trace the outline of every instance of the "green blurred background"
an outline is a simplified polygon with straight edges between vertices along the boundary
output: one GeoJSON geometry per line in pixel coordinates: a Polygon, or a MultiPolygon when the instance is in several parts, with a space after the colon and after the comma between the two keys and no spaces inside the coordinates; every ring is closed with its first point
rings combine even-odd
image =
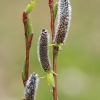
{"type": "MultiPolygon", "coordinates": [[[[68,35],[69,33],[66,43],[62,48],[63,48],[61,52],[59,52],[59,54],[57,62],[58,86],[58,96],[59,100],[100,100],[100,0],[69,0],[71,1],[72,11],[72,16],[71,25],[68,35]]],[[[21,74],[23,63],[24,58],[25,56],[25,43],[23,26],[22,17],[22,13],[27,5],[30,1],[31,0],[0,0],[0,99],[3,100],[19,100],[23,97],[24,89],[21,78],[21,74]]],[[[39,64],[37,56],[37,43],[40,32],[42,28],[46,28],[49,32],[50,34],[50,16],[48,4],[48,0],[37,0],[37,4],[34,10],[32,11],[31,16],[32,21],[34,30],[34,37],[31,50],[30,61],[30,74],[35,71],[35,72],[39,74],[40,77],[45,75],[43,74],[45,74],[39,64]]],[[[51,87],[47,85],[47,83],[46,79],[41,79],[39,83],[36,100],[52,100],[52,94],[50,93],[51,87]]],[[[52,60],[52,51],[50,48],[50,56],[52,60]]]]}

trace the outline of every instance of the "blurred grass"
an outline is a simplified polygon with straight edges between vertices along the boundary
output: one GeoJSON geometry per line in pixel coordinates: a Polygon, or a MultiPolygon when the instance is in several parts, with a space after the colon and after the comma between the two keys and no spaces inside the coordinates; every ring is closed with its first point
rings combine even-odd
{"type": "MultiPolygon", "coordinates": [[[[100,0],[94,0],[90,1],[84,0],[71,0],[72,10],[72,16],[71,25],[66,43],[62,48],[63,48],[61,52],[59,52],[58,61],[57,60],[58,70],[58,96],[59,100],[100,100],[100,46],[100,27],[99,29],[100,23],[100,0]]],[[[20,100],[23,96],[23,90],[24,90],[21,78],[21,72],[23,64],[23,62],[25,54],[25,50],[24,35],[22,19],[22,13],[26,6],[30,1],[18,0],[11,0],[5,1],[1,0],[0,3],[0,99],[5,100],[20,100]]],[[[31,50],[30,63],[30,74],[34,71],[38,73],[40,77],[41,76],[45,76],[44,75],[43,71],[38,61],[37,54],[37,43],[40,32],[42,28],[44,28],[48,29],[50,34],[50,26],[49,28],[50,19],[49,8],[47,4],[47,0],[41,1],[43,0],[37,0],[37,4],[34,10],[32,11],[31,16],[32,21],[35,35],[34,36],[33,42],[31,50]]],[[[37,96],[36,100],[50,100],[52,99],[52,95],[49,90],[52,88],[48,87],[47,83],[45,79],[42,79],[39,84],[39,88],[37,92],[37,96]]],[[[50,57],[52,57],[52,52],[50,48],[50,57]]]]}

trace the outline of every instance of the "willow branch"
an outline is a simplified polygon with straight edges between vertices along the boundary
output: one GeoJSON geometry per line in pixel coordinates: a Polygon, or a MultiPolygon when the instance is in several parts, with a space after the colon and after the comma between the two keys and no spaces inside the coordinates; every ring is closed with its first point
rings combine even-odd
{"type": "Polygon", "coordinates": [[[53,41],[55,30],[54,22],[54,18],[53,5],[53,0],[49,0],[50,13],[51,19],[51,23],[50,23],[52,35],[52,43],[53,41]]]}
{"type": "Polygon", "coordinates": [[[26,78],[24,80],[23,73],[22,74],[22,78],[24,86],[25,86],[27,79],[28,81],[29,69],[29,54],[32,41],[33,37],[33,35],[32,33],[29,39],[28,38],[28,26],[27,19],[27,15],[24,11],[23,14],[23,21],[24,27],[25,37],[26,51],[26,59],[25,57],[26,61],[26,78]]]}
{"type": "MultiPolygon", "coordinates": [[[[50,22],[52,36],[52,44],[53,42],[55,31],[55,26],[54,17],[53,4],[53,0],[49,0],[50,13],[51,19],[51,24],[50,22]]],[[[57,73],[57,69],[55,68],[57,68],[56,63],[57,65],[57,59],[58,51],[58,47],[53,46],[53,70],[56,74],[57,73]]],[[[57,78],[55,74],[53,74],[54,77],[55,87],[53,87],[53,100],[57,100],[57,78]]]]}

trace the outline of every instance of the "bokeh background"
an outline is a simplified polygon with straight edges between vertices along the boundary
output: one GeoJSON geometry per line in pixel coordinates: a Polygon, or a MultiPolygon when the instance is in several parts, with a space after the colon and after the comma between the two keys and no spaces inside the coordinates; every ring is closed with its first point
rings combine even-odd
{"type": "MultiPolygon", "coordinates": [[[[72,11],[72,16],[71,25],[68,35],[69,33],[66,43],[62,48],[62,50],[59,54],[57,62],[58,85],[58,96],[59,100],[100,100],[100,0],[69,0],[71,1],[72,11]]],[[[22,18],[22,13],[27,5],[30,1],[31,0],[0,0],[0,99],[3,100],[21,100],[23,96],[24,87],[23,86],[21,78],[21,74],[23,63],[23,62],[25,55],[25,45],[24,32],[22,18]]],[[[40,32],[42,28],[46,28],[49,32],[50,34],[50,16],[48,4],[48,0],[37,0],[37,4],[35,8],[31,13],[31,19],[33,24],[34,32],[34,38],[32,44],[30,59],[30,74],[35,71],[35,72],[39,74],[40,77],[45,75],[45,74],[39,64],[37,56],[37,43],[40,32]]],[[[52,100],[51,88],[47,83],[46,79],[41,79],[39,83],[36,100],[52,100]]],[[[52,61],[52,51],[50,48],[50,57],[52,61]]]]}

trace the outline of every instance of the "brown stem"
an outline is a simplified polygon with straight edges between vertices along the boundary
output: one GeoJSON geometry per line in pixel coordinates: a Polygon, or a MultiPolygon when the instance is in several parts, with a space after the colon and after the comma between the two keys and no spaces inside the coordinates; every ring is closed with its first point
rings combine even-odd
{"type": "Polygon", "coordinates": [[[52,43],[53,41],[53,40],[55,32],[54,19],[54,18],[53,5],[53,0],[49,0],[50,13],[51,17],[51,22],[50,23],[52,35],[52,43]]]}
{"type": "Polygon", "coordinates": [[[30,49],[33,37],[33,33],[32,33],[29,40],[28,39],[29,47],[29,51],[30,49]]]}
{"type": "MultiPolygon", "coordinates": [[[[57,72],[57,64],[56,66],[57,62],[57,58],[58,52],[58,47],[55,47],[54,45],[53,50],[53,70],[56,74],[57,72]]],[[[57,100],[57,76],[54,74],[53,74],[55,82],[55,87],[53,87],[53,96],[54,100],[57,100]]]]}
{"type": "Polygon", "coordinates": [[[26,82],[25,81],[23,74],[23,71],[22,73],[22,79],[24,87],[25,87],[26,82]]]}
{"type": "MultiPolygon", "coordinates": [[[[50,13],[51,17],[51,23],[50,23],[52,35],[52,44],[53,42],[55,31],[55,24],[54,26],[55,22],[54,24],[54,18],[53,5],[53,0],[49,0],[50,13]]],[[[53,50],[53,70],[56,74],[57,72],[56,68],[58,67],[56,65],[57,61],[56,63],[57,59],[58,51],[58,47],[55,47],[54,45],[53,50]]],[[[53,87],[53,100],[57,100],[57,78],[55,74],[53,74],[55,83],[55,87],[53,87]]]]}
{"type": "Polygon", "coordinates": [[[27,19],[27,15],[24,11],[23,14],[23,21],[25,34],[25,38],[26,48],[26,78],[24,79],[22,74],[22,78],[24,86],[25,86],[27,79],[28,81],[29,69],[29,54],[32,41],[33,37],[33,34],[31,35],[29,39],[28,38],[28,28],[27,19]]]}
{"type": "Polygon", "coordinates": [[[28,75],[29,65],[29,49],[28,36],[28,30],[27,23],[27,19],[25,20],[23,20],[24,25],[25,37],[26,49],[26,77],[25,81],[29,80],[28,79],[28,75]]]}

